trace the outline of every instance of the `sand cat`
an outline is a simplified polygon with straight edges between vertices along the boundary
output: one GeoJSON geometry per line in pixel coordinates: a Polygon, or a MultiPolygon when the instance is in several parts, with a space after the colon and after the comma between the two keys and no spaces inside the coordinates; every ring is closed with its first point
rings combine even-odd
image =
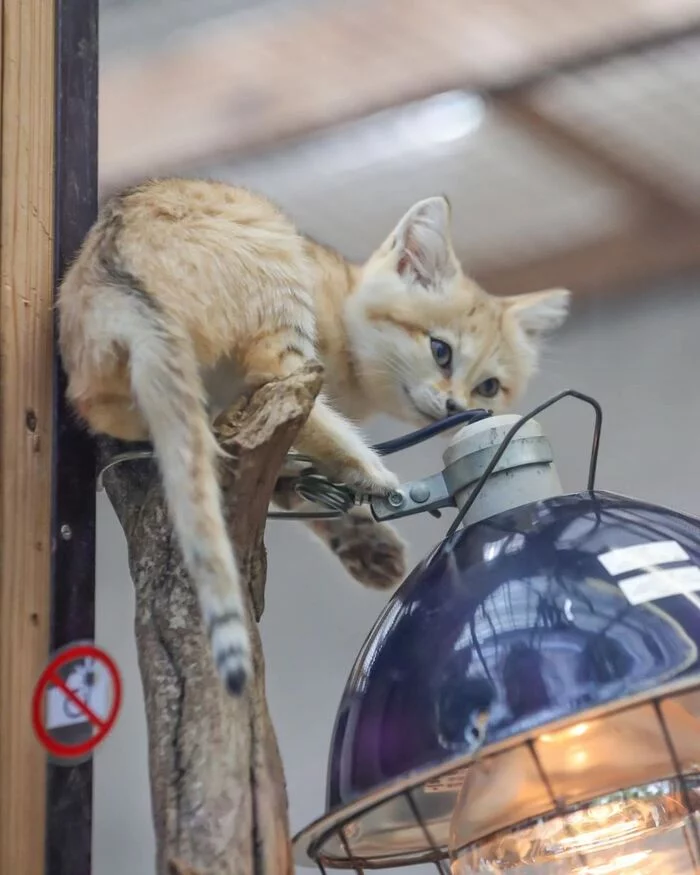
{"type": "MultiPolygon", "coordinates": [[[[68,397],[91,430],[127,440],[153,440],[171,518],[198,596],[218,671],[231,694],[241,693],[251,669],[249,641],[235,557],[225,529],[216,472],[217,446],[209,423],[242,393],[274,378],[289,374],[312,359],[325,365],[324,389],[294,447],[313,458],[331,476],[367,494],[382,494],[395,488],[398,481],[351,423],[379,412],[419,425],[473,405],[503,410],[523,388],[535,366],[538,336],[564,321],[569,293],[554,290],[504,299],[490,296],[464,275],[451,245],[449,204],[438,196],[415,203],[365,265],[356,265],[299,233],[289,219],[264,197],[225,184],[199,180],[169,179],[147,182],[112,198],[105,204],[62,283],[59,298],[60,350],[68,378],[68,397]]],[[[316,527],[325,541],[348,527],[316,527]]]]}

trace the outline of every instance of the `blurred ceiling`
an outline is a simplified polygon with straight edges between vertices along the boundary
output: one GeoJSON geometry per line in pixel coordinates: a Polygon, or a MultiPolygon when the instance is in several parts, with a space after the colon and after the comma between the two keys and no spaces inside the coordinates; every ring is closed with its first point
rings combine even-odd
{"type": "Polygon", "coordinates": [[[214,176],[259,189],[289,210],[303,230],[360,260],[377,245],[414,199],[445,192],[453,204],[455,244],[468,269],[491,290],[508,293],[565,284],[582,293],[632,289],[678,272],[700,269],[700,0],[326,0],[138,0],[103,0],[101,9],[100,162],[103,194],[145,176],[172,173],[214,176]]]}

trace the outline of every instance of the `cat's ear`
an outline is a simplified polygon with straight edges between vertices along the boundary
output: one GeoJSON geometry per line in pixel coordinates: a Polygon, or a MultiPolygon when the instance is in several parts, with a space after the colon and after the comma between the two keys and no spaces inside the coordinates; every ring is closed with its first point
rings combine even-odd
{"type": "Polygon", "coordinates": [[[565,289],[552,289],[548,290],[518,295],[504,299],[504,304],[517,320],[524,332],[529,335],[536,336],[554,331],[564,323],[568,315],[571,293],[565,289]]]}
{"type": "Polygon", "coordinates": [[[448,199],[440,195],[422,200],[413,205],[400,220],[392,235],[393,248],[395,249],[397,270],[400,275],[427,288],[438,286],[441,282],[454,276],[456,269],[455,257],[453,251],[450,231],[451,211],[448,199]]]}

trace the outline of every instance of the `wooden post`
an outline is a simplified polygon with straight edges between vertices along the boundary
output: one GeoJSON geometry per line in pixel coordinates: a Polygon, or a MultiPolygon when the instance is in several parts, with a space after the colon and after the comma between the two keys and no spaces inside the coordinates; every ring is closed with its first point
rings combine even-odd
{"type": "Polygon", "coordinates": [[[62,269],[94,217],[96,194],[96,0],[2,0],[0,45],[2,72],[0,174],[0,873],[31,875],[89,875],[91,780],[90,765],[67,769],[51,767],[47,794],[46,756],[33,735],[30,720],[30,702],[34,686],[52,648],[77,638],[92,638],[94,597],[94,454],[89,442],[72,428],[61,399],[62,381],[54,353],[53,292],[62,269]],[[46,807],[50,810],[47,834],[46,807]]]}
{"type": "Polygon", "coordinates": [[[0,539],[0,872],[43,875],[46,760],[31,731],[30,716],[31,691],[46,661],[49,644],[51,539],[51,484],[53,428],[53,213],[55,0],[2,0],[2,69],[0,229],[0,539]]]}

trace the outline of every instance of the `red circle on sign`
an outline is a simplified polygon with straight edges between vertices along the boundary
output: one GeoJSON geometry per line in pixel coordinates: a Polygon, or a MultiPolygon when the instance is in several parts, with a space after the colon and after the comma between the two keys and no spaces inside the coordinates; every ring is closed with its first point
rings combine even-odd
{"type": "Polygon", "coordinates": [[[51,661],[42,673],[34,691],[32,703],[32,724],[37,737],[48,752],[59,758],[70,758],[82,756],[98,746],[113,727],[121,707],[122,693],[121,681],[115,661],[106,653],[93,645],[79,645],[68,649],[51,661]],[[104,665],[112,681],[113,694],[110,712],[104,720],[96,716],[62,680],[57,673],[58,669],[69,662],[89,656],[104,665]],[[42,713],[42,699],[49,685],[56,686],[83,712],[90,723],[99,728],[92,738],[74,745],[59,742],[52,738],[45,726],[42,713]]]}

